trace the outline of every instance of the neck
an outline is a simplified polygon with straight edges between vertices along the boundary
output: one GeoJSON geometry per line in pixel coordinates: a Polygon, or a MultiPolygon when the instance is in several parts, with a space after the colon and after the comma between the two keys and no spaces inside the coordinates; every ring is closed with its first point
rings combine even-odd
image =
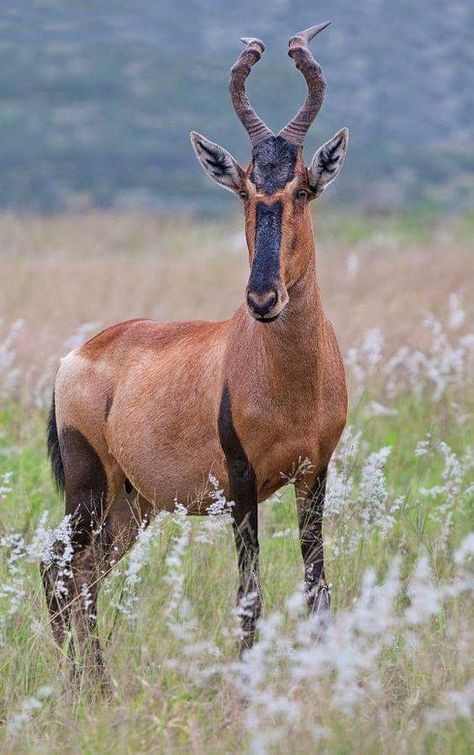
{"type": "Polygon", "coordinates": [[[288,291],[290,300],[278,319],[271,323],[260,323],[253,319],[244,304],[238,311],[233,321],[236,325],[234,335],[239,344],[240,354],[244,353],[247,364],[243,366],[240,359],[240,369],[247,369],[254,379],[261,377],[264,383],[269,379],[271,384],[283,388],[285,384],[293,386],[306,382],[310,374],[316,377],[318,360],[323,334],[324,315],[315,273],[315,260],[314,255],[303,275],[288,291]]]}
{"type": "Polygon", "coordinates": [[[289,300],[287,306],[275,323],[265,324],[254,322],[254,337],[259,340],[265,351],[269,363],[278,371],[285,371],[289,374],[307,369],[308,364],[315,361],[319,349],[323,319],[323,314],[319,289],[316,279],[314,257],[312,263],[308,266],[303,275],[289,290],[289,300]]]}

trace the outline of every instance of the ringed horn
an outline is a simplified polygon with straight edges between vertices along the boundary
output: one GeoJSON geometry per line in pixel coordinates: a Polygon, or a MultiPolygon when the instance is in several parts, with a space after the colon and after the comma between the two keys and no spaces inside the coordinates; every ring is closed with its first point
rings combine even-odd
{"type": "Polygon", "coordinates": [[[256,38],[242,38],[241,40],[246,46],[231,69],[230,92],[233,106],[237,115],[247,132],[253,146],[264,139],[273,136],[272,132],[255,112],[246,94],[245,83],[253,65],[260,60],[261,56],[265,49],[263,42],[256,38]]]}
{"type": "Polygon", "coordinates": [[[305,102],[294,118],[280,131],[279,135],[296,146],[302,146],[306,133],[318,114],[322,106],[326,90],[326,82],[320,64],[316,61],[308,47],[310,41],[331,23],[330,21],[309,28],[298,33],[289,40],[289,50],[288,54],[294,61],[296,66],[302,73],[307,83],[308,91],[305,102]]]}

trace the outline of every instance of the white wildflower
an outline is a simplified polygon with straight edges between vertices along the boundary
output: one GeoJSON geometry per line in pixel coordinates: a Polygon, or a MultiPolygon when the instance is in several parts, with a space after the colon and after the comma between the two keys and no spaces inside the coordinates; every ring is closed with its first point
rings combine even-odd
{"type": "Polygon", "coordinates": [[[446,722],[453,721],[459,718],[464,718],[471,721],[474,712],[474,679],[471,679],[462,690],[448,690],[442,694],[442,706],[435,710],[428,711],[425,717],[425,721],[430,728],[446,722]]]}
{"type": "Polygon", "coordinates": [[[449,305],[448,326],[450,330],[457,330],[462,326],[465,320],[466,314],[462,306],[462,296],[458,293],[451,293],[449,297],[449,305]]]}
{"type": "Polygon", "coordinates": [[[4,500],[12,491],[11,482],[13,474],[11,471],[3,473],[0,477],[0,501],[4,500]]]}
{"type": "Polygon", "coordinates": [[[388,407],[376,401],[370,401],[365,408],[366,413],[370,416],[396,416],[399,412],[394,408],[388,407]]]}
{"type": "Polygon", "coordinates": [[[160,512],[148,526],[148,520],[144,520],[140,526],[135,544],[121,572],[117,572],[115,578],[121,575],[123,579],[123,585],[119,600],[114,602],[113,606],[132,624],[136,620],[137,608],[139,600],[138,587],[142,579],[142,571],[149,560],[152,543],[161,532],[162,523],[168,512],[160,512]]]}
{"type": "MultiPolygon", "coordinates": [[[[24,324],[23,320],[19,319],[11,324],[5,336],[0,339],[0,397],[7,398],[13,395],[16,391],[20,375],[20,368],[15,365],[16,361],[16,356],[15,342],[24,324]]],[[[0,327],[4,322],[0,320],[0,327]]]]}
{"type": "Polygon", "coordinates": [[[38,689],[35,696],[30,697],[23,701],[19,711],[11,716],[7,721],[6,728],[6,733],[9,738],[13,738],[20,733],[31,718],[34,711],[39,710],[43,707],[44,701],[54,694],[54,689],[49,686],[43,686],[38,689]]]}
{"type": "Polygon", "coordinates": [[[368,365],[371,369],[382,360],[384,339],[382,334],[379,328],[373,328],[366,331],[361,348],[361,352],[365,357],[368,365]]]}
{"type": "Polygon", "coordinates": [[[347,276],[351,280],[355,278],[357,274],[359,268],[360,260],[357,254],[353,253],[350,253],[347,258],[346,263],[347,276]]]}
{"type": "Polygon", "coordinates": [[[417,561],[414,572],[410,579],[407,590],[407,594],[410,600],[410,604],[405,613],[405,618],[408,623],[412,625],[421,624],[427,621],[431,617],[437,614],[440,608],[441,602],[440,592],[434,584],[433,578],[427,555],[423,554],[417,561]]]}

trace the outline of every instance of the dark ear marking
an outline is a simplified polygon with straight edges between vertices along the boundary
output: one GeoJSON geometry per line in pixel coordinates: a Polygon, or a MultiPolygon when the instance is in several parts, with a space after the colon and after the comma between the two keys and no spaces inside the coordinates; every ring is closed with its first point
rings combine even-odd
{"type": "Polygon", "coordinates": [[[347,152],[349,133],[347,128],[342,128],[334,137],[319,148],[315,154],[311,163],[308,173],[309,184],[314,197],[319,196],[332,181],[336,178],[342,167],[347,152]]]}
{"type": "Polygon", "coordinates": [[[341,145],[342,139],[340,136],[337,140],[332,143],[325,145],[322,150],[321,157],[321,161],[326,171],[332,174],[336,171],[339,159],[338,154],[338,150],[341,145]]]}
{"type": "Polygon", "coordinates": [[[200,164],[204,171],[210,179],[227,189],[237,193],[242,190],[243,182],[243,171],[230,153],[220,146],[212,142],[196,132],[191,132],[190,138],[195,153],[200,164]]]}
{"type": "Polygon", "coordinates": [[[225,156],[209,149],[204,143],[200,143],[200,148],[209,156],[206,160],[207,165],[209,166],[216,177],[221,176],[225,173],[226,165],[225,156]]]}

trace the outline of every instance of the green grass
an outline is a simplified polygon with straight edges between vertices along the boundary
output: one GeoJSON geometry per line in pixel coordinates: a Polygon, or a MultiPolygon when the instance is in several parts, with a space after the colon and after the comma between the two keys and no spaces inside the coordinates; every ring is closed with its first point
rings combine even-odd
{"type": "MultiPolygon", "coordinates": [[[[64,669],[56,653],[47,624],[47,616],[36,563],[24,563],[24,593],[16,613],[6,617],[9,598],[0,599],[0,609],[5,617],[3,643],[0,649],[0,696],[5,726],[0,728],[0,745],[3,752],[120,752],[185,751],[214,753],[260,749],[246,723],[249,710],[227,676],[212,675],[202,684],[197,684],[182,642],[170,631],[165,615],[172,588],[166,581],[166,559],[179,526],[168,521],[154,540],[139,583],[136,615],[131,625],[115,607],[125,584],[122,575],[111,579],[99,605],[100,631],[116,690],[112,700],[92,699],[88,690],[71,703],[63,690],[64,669]],[[27,700],[46,685],[53,690],[38,710],[33,710],[15,733],[10,724],[27,700]],[[175,667],[167,664],[174,658],[179,662],[175,667]]],[[[368,417],[366,400],[353,410],[349,421],[362,433],[362,443],[350,463],[355,482],[347,495],[352,499],[341,513],[326,519],[327,568],[336,616],[354,607],[365,571],[373,567],[379,580],[385,577],[395,556],[400,555],[402,579],[406,582],[421,554],[428,553],[435,585],[445,582],[454,576],[453,553],[472,528],[473,519],[472,470],[464,460],[462,485],[447,528],[445,513],[433,518],[446,496],[430,499],[422,490],[443,483],[443,457],[436,449],[429,457],[413,455],[418,442],[431,432],[433,442],[444,440],[460,459],[466,458],[473,443],[472,422],[459,423],[459,409],[448,396],[436,405],[426,398],[403,397],[392,403],[397,415],[368,417]],[[373,527],[363,536],[357,493],[361,470],[369,454],[385,446],[392,446],[385,473],[388,501],[403,499],[390,530],[385,535],[373,527]],[[357,538],[350,552],[344,547],[352,534],[357,538]]],[[[376,660],[383,688],[351,712],[340,711],[330,680],[322,679],[320,684],[286,684],[280,658],[267,668],[264,689],[277,688],[306,711],[312,722],[329,729],[323,747],[332,752],[469,752],[474,732],[471,722],[461,717],[427,724],[426,713],[442,705],[442,690],[463,689],[472,671],[472,608],[465,594],[448,599],[441,610],[418,627],[416,649],[409,649],[409,633],[397,632],[376,660]],[[328,704],[320,708],[321,694],[328,704]]],[[[44,510],[50,511],[49,522],[56,524],[64,512],[52,485],[45,455],[44,413],[7,402],[0,414],[0,474],[11,472],[11,490],[0,504],[0,534],[18,532],[30,540],[44,510]]],[[[192,520],[189,546],[183,559],[184,597],[191,602],[195,623],[189,644],[211,641],[222,653],[222,666],[236,659],[237,643],[230,631],[237,579],[233,538],[227,528],[217,533],[210,544],[198,542],[202,521],[192,520]]],[[[294,536],[272,537],[277,532],[296,528],[293,489],[286,488],[281,501],[261,507],[261,554],[266,616],[282,610],[285,629],[291,637],[293,619],[285,604],[302,580],[302,569],[298,541],[294,536]]],[[[306,729],[296,724],[268,749],[277,752],[306,752],[315,746],[306,729]]],[[[5,547],[0,572],[3,585],[12,581],[5,547]]],[[[279,724],[265,711],[258,725],[271,731],[279,724]]],[[[462,411],[472,419],[472,393],[464,392],[462,411]]],[[[206,667],[205,650],[194,661],[196,668],[206,667]]],[[[401,609],[410,603],[404,592],[400,598],[401,609]]]]}
{"type": "Polygon", "coordinates": [[[323,238],[345,244],[352,245],[377,241],[384,244],[388,242],[401,245],[423,245],[432,243],[440,231],[452,233],[456,238],[467,240],[472,238],[472,228],[474,221],[474,213],[466,211],[450,216],[444,215],[435,207],[427,206],[409,211],[374,214],[354,213],[347,210],[339,210],[325,207],[321,209],[315,208],[316,220],[321,214],[321,233],[323,238]]]}

